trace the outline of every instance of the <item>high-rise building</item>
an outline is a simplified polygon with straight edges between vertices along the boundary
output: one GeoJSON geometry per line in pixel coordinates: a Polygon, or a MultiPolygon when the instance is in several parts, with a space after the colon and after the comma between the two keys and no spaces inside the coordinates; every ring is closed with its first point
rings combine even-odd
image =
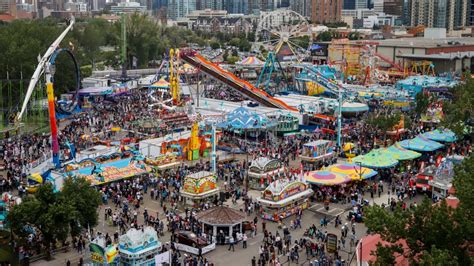
{"type": "Polygon", "coordinates": [[[382,13],[384,8],[384,0],[373,0],[373,8],[375,13],[382,13]]]}
{"type": "Polygon", "coordinates": [[[343,9],[348,10],[354,10],[356,7],[356,0],[344,0],[343,3],[343,9]]]}
{"type": "Polygon", "coordinates": [[[223,10],[223,1],[221,0],[197,0],[196,5],[197,9],[200,10],[208,9],[217,10],[223,10]]]}
{"type": "Polygon", "coordinates": [[[355,9],[363,9],[368,8],[368,1],[366,0],[355,0],[355,9]]]}
{"type": "Polygon", "coordinates": [[[410,17],[410,25],[413,26],[423,25],[426,27],[445,28],[449,32],[462,27],[466,26],[467,15],[468,9],[467,0],[411,0],[409,5],[410,17]]]}
{"type": "Polygon", "coordinates": [[[223,9],[227,11],[230,14],[249,14],[249,11],[248,0],[224,0],[223,3],[223,9]]]}
{"type": "Polygon", "coordinates": [[[168,0],[168,5],[167,10],[168,18],[175,20],[179,18],[182,18],[189,14],[192,11],[196,10],[196,0],[168,0]]]}
{"type": "Polygon", "coordinates": [[[296,12],[305,17],[310,17],[311,15],[311,0],[291,0],[290,3],[290,9],[296,12]]]}
{"type": "Polygon", "coordinates": [[[383,12],[387,14],[399,16],[403,16],[403,12],[404,0],[386,0],[384,1],[383,12]]]}
{"type": "Polygon", "coordinates": [[[337,22],[341,21],[342,0],[312,0],[311,5],[311,21],[320,23],[329,22],[337,22]]]}

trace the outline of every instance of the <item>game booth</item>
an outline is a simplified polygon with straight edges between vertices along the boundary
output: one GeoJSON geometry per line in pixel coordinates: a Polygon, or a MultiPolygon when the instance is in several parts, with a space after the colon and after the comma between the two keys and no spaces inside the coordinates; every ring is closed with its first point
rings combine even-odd
{"type": "Polygon", "coordinates": [[[332,161],[332,159],[336,158],[337,154],[334,152],[335,146],[333,141],[325,140],[317,140],[304,144],[301,154],[299,156],[303,163],[314,163],[323,161],[332,161]]]}
{"type": "Polygon", "coordinates": [[[276,159],[271,159],[267,157],[259,157],[252,161],[249,168],[248,177],[249,187],[258,190],[264,190],[269,184],[273,178],[275,176],[285,171],[285,167],[284,167],[282,162],[276,159]]]}
{"type": "Polygon", "coordinates": [[[130,229],[127,233],[119,237],[118,251],[120,259],[120,265],[126,266],[130,266],[135,265],[142,266],[155,265],[155,258],[159,253],[162,247],[162,245],[158,238],[157,232],[151,227],[147,226],[140,230],[136,230],[135,228],[130,229]]]}
{"type": "MultiPolygon", "coordinates": [[[[203,232],[206,232],[206,234],[211,235],[215,238],[217,244],[224,244],[228,243],[230,236],[235,235],[239,236],[246,230],[243,227],[243,222],[247,221],[247,217],[245,213],[239,211],[225,206],[218,206],[202,211],[196,214],[196,218],[202,225],[203,232]]],[[[236,241],[240,241],[241,237],[237,237],[236,241]]]]}
{"type": "Polygon", "coordinates": [[[144,163],[141,159],[135,156],[126,157],[127,155],[116,153],[110,155],[98,157],[94,159],[85,159],[77,163],[68,164],[65,168],[64,176],[70,176],[83,177],[90,182],[93,186],[117,181],[128,178],[150,173],[152,169],[144,163]]]}
{"type": "Polygon", "coordinates": [[[95,266],[110,265],[119,265],[118,245],[111,243],[107,243],[104,235],[99,235],[89,243],[89,248],[91,256],[91,265],[95,266]]]}
{"type": "Polygon", "coordinates": [[[145,163],[152,166],[155,170],[160,171],[176,167],[180,165],[181,164],[177,157],[177,155],[173,153],[167,153],[169,154],[165,154],[157,156],[153,158],[147,158],[145,159],[145,163]]]}
{"type": "Polygon", "coordinates": [[[217,184],[217,178],[215,174],[207,171],[202,171],[189,175],[185,176],[184,181],[183,189],[181,191],[181,195],[185,200],[186,204],[193,205],[197,205],[204,201],[211,201],[217,197],[219,193],[219,188],[217,184]]]}
{"type": "Polygon", "coordinates": [[[262,218],[267,220],[278,221],[297,213],[301,210],[307,209],[309,206],[309,197],[313,194],[313,190],[305,183],[300,181],[280,180],[276,180],[269,185],[262,193],[261,197],[257,199],[263,208],[262,218]]]}

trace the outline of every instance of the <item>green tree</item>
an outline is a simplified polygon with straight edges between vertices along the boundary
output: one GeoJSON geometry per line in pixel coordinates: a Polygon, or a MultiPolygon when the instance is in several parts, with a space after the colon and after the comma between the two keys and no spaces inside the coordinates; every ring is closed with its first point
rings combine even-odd
{"type": "Polygon", "coordinates": [[[325,31],[317,35],[316,39],[317,41],[321,41],[325,42],[330,41],[333,39],[334,35],[332,31],[325,31]]]}
{"type": "Polygon", "coordinates": [[[449,208],[444,200],[439,204],[433,205],[431,200],[427,198],[416,208],[403,211],[399,205],[395,211],[391,212],[379,206],[367,207],[365,223],[370,232],[380,234],[383,239],[390,244],[384,247],[378,246],[376,253],[378,266],[393,260],[393,252],[397,252],[408,258],[413,265],[472,265],[473,262],[467,253],[468,243],[472,243],[474,236],[473,222],[474,206],[474,178],[472,174],[474,170],[474,160],[472,156],[463,161],[463,163],[455,168],[454,185],[460,204],[456,209],[449,208]],[[405,240],[409,250],[400,250],[399,240],[405,240]]]}
{"type": "Polygon", "coordinates": [[[50,257],[50,247],[58,241],[65,241],[69,235],[70,229],[70,224],[74,222],[77,212],[73,207],[64,200],[59,193],[54,193],[52,185],[48,183],[40,187],[35,195],[26,197],[22,204],[16,205],[12,208],[8,215],[7,220],[13,231],[18,236],[24,238],[30,233],[24,229],[27,227],[32,227],[41,233],[42,237],[42,243],[45,247],[46,257],[50,257]]]}
{"type": "Polygon", "coordinates": [[[77,212],[77,216],[76,218],[78,222],[71,225],[73,234],[76,235],[83,229],[88,227],[92,228],[96,226],[98,222],[98,216],[97,209],[101,203],[101,196],[98,191],[91,187],[90,182],[83,178],[67,178],[64,183],[60,196],[64,197],[64,201],[71,205],[77,212]]]}
{"type": "Polygon", "coordinates": [[[220,46],[219,42],[215,41],[213,41],[210,43],[210,47],[215,50],[215,49],[219,49],[220,47],[220,46]]]}
{"type": "Polygon", "coordinates": [[[387,131],[392,130],[394,126],[398,124],[400,121],[401,117],[401,113],[399,112],[393,112],[389,113],[384,113],[380,114],[372,113],[369,116],[367,120],[368,125],[369,125],[376,129],[384,136],[384,140],[385,140],[387,131]]]}
{"type": "Polygon", "coordinates": [[[422,92],[419,92],[415,97],[415,113],[416,113],[418,117],[426,113],[431,101],[429,95],[422,92]]]}
{"type": "Polygon", "coordinates": [[[452,96],[452,100],[448,101],[443,104],[443,110],[444,116],[442,124],[448,128],[452,130],[460,137],[467,133],[474,137],[474,128],[473,130],[474,122],[474,80],[468,75],[464,75],[466,80],[459,85],[450,90],[452,96]]]}

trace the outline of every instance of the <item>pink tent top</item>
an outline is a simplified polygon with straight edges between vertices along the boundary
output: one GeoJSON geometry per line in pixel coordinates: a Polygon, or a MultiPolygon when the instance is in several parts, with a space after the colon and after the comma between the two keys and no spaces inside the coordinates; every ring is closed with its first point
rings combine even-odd
{"type": "Polygon", "coordinates": [[[256,57],[254,56],[249,56],[240,62],[241,65],[250,65],[257,66],[262,65],[265,63],[256,57]]]}
{"type": "MultiPolygon", "coordinates": [[[[376,256],[371,254],[373,250],[374,254],[377,248],[377,244],[380,243],[383,245],[389,245],[389,243],[383,240],[379,234],[372,235],[368,235],[362,238],[359,242],[357,246],[357,256],[358,266],[361,260],[365,265],[365,263],[369,264],[369,262],[376,262],[376,256]],[[360,255],[362,249],[362,256],[360,255]],[[362,248],[360,247],[362,242],[362,248]]],[[[408,258],[407,258],[402,255],[398,253],[394,255],[396,259],[396,266],[409,266],[409,262],[408,258]]],[[[402,239],[396,243],[402,245],[404,250],[407,251],[409,250],[406,240],[402,239]]]]}

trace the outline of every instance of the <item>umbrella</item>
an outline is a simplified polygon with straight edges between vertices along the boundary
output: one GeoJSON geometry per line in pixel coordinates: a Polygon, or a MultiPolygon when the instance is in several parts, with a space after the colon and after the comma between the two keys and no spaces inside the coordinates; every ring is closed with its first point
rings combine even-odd
{"type": "Polygon", "coordinates": [[[311,184],[328,186],[337,185],[343,184],[351,181],[351,178],[346,175],[322,170],[318,171],[315,171],[309,172],[304,175],[304,179],[305,179],[307,183],[311,184]]]}
{"type": "Polygon", "coordinates": [[[359,165],[347,163],[343,163],[341,164],[336,164],[328,166],[325,170],[326,170],[333,173],[344,174],[351,178],[353,180],[357,180],[361,178],[362,176],[362,179],[367,179],[377,175],[377,171],[374,170],[369,168],[359,166],[359,165]]]}
{"type": "Polygon", "coordinates": [[[443,147],[443,144],[430,140],[420,135],[412,139],[406,140],[399,142],[398,142],[401,147],[407,149],[424,152],[430,152],[439,149],[443,147]]]}
{"type": "Polygon", "coordinates": [[[437,130],[430,131],[422,134],[422,136],[430,140],[436,141],[447,142],[452,142],[456,141],[457,137],[456,139],[455,133],[448,129],[435,129],[437,130]]]}
{"type": "Polygon", "coordinates": [[[417,152],[410,150],[408,150],[402,147],[397,143],[383,150],[383,153],[400,161],[401,160],[412,160],[417,158],[421,156],[421,154],[417,152]]]}
{"type": "Polygon", "coordinates": [[[352,159],[352,161],[356,163],[360,163],[362,167],[363,166],[371,168],[389,168],[397,165],[399,161],[394,158],[389,156],[385,153],[382,152],[382,149],[376,149],[364,155],[360,155],[352,159]]]}

